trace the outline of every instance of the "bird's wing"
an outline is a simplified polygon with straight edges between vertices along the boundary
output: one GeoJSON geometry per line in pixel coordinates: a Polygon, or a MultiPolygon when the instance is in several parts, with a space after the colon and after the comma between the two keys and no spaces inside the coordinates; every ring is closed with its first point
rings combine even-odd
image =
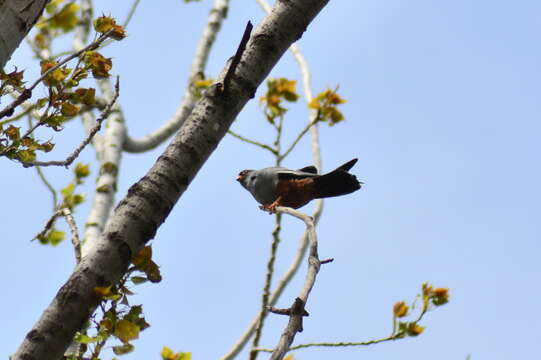
{"type": "MultiPolygon", "coordinates": [[[[297,179],[312,178],[318,176],[320,176],[315,172],[310,171],[306,171],[307,169],[307,168],[304,168],[300,170],[295,170],[283,169],[277,170],[278,179],[280,180],[297,179]]],[[[309,169],[307,170],[315,170],[315,166],[313,169],[309,169]]]]}
{"type": "Polygon", "coordinates": [[[300,172],[305,172],[315,174],[318,172],[316,167],[312,165],[301,168],[301,169],[297,170],[300,172]]]}

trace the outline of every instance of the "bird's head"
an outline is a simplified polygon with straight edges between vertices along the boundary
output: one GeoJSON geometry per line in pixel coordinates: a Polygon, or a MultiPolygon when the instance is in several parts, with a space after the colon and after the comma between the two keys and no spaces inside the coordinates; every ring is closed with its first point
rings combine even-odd
{"type": "Polygon", "coordinates": [[[257,176],[256,172],[253,170],[242,170],[238,175],[236,179],[242,186],[249,190],[249,189],[253,189],[255,180],[256,180],[257,176]]]}

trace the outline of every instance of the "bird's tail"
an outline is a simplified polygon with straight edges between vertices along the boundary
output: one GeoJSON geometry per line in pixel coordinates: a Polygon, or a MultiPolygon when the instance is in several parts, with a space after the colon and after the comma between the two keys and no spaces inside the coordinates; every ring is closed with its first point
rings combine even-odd
{"type": "Polygon", "coordinates": [[[353,159],[334,170],[328,173],[314,178],[315,188],[315,198],[322,198],[338,196],[348,194],[360,189],[362,183],[358,181],[355,175],[348,173],[348,170],[352,168],[357,161],[357,159],[353,159]]]}

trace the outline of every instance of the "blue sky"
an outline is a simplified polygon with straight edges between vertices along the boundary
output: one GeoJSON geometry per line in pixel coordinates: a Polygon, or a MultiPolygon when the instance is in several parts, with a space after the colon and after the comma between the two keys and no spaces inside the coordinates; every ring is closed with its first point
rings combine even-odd
{"type": "MultiPolygon", "coordinates": [[[[336,259],[321,271],[307,307],[311,315],[295,342],[330,341],[360,341],[387,336],[391,328],[391,311],[394,301],[412,301],[424,281],[451,289],[451,303],[426,315],[424,334],[416,338],[362,348],[299,350],[296,359],[387,359],[391,358],[440,359],[489,359],[532,358],[541,339],[541,323],[535,311],[539,308],[541,171],[539,165],[541,125],[539,29],[541,25],[541,2],[467,1],[331,1],[298,42],[311,68],[315,93],[339,84],[346,121],[333,127],[320,126],[323,166],[326,171],[352,158],[360,158],[353,171],[366,185],[358,193],[328,200],[318,229],[321,257],[336,259]]],[[[219,358],[230,348],[258,310],[274,218],[261,212],[249,194],[234,180],[239,169],[271,166],[273,159],[267,153],[227,136],[199,173],[153,241],[154,255],[164,278],[160,284],[139,286],[132,303],[143,303],[149,327],[135,343],[136,352],[123,359],[158,358],[163,345],[179,351],[192,351],[194,360],[219,358]]],[[[186,73],[212,1],[186,5],[180,1],[143,2],[128,28],[129,37],[106,48],[105,55],[113,57],[115,74],[121,75],[121,103],[132,136],[139,137],[156,128],[174,112],[186,85],[186,73]]],[[[0,299],[0,315],[7,330],[0,341],[0,353],[11,355],[71,272],[75,263],[69,240],[54,249],[29,242],[50,215],[50,196],[33,171],[6,160],[0,162],[3,189],[4,295],[0,299]]],[[[234,52],[247,20],[257,23],[264,16],[254,1],[233,1],[226,21],[211,55],[207,73],[215,76],[234,52]]],[[[244,135],[270,144],[273,129],[266,124],[257,103],[262,89],[246,107],[231,128],[244,135]]],[[[121,166],[118,200],[145,173],[166,145],[146,154],[125,154],[121,166]]],[[[303,225],[286,218],[276,273],[284,271],[295,251],[303,225]]],[[[64,134],[43,134],[58,143],[53,158],[63,158],[84,136],[79,122],[72,121],[64,134]]],[[[306,122],[307,112],[301,100],[286,116],[286,144],[293,139],[306,122]]],[[[283,164],[297,169],[311,163],[309,144],[305,138],[283,164]]],[[[287,320],[282,317],[270,316],[261,345],[272,348],[287,320]]],[[[106,13],[123,20],[131,3],[96,1],[96,14],[106,13]]],[[[300,80],[299,70],[288,53],[270,75],[300,80]]],[[[10,63],[26,69],[29,80],[37,67],[23,44],[10,63]]],[[[277,306],[289,307],[304,278],[305,266],[277,306]]],[[[47,176],[58,189],[70,181],[70,174],[63,169],[46,169],[47,176]]],[[[75,214],[81,229],[86,219],[86,204],[75,214]]],[[[92,149],[85,149],[80,160],[94,162],[92,149]]],[[[89,200],[92,195],[93,179],[83,188],[89,200]]]]}

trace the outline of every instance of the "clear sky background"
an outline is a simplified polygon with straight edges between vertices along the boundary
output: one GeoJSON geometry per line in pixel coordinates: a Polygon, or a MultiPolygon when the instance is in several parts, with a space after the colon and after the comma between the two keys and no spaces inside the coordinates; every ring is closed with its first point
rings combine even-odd
{"type": "MultiPolygon", "coordinates": [[[[418,337],[362,348],[298,350],[296,359],[466,359],[532,359],[538,356],[541,330],[539,315],[540,236],[541,70],[541,2],[537,1],[332,1],[308,28],[299,44],[312,70],[315,93],[339,84],[346,121],[331,128],[320,126],[324,171],[358,156],[359,162],[352,171],[367,185],[353,195],[328,200],[318,229],[321,257],[336,260],[322,269],[306,308],[311,313],[295,343],[319,341],[363,341],[390,335],[392,306],[398,300],[412,301],[424,281],[451,289],[450,303],[425,316],[425,333],[418,337]]],[[[193,353],[193,359],[217,359],[229,349],[258,311],[274,218],[260,211],[251,196],[234,180],[239,170],[273,165],[270,154],[228,136],[223,140],[160,229],[153,243],[154,259],[161,267],[163,282],[136,287],[132,304],[142,303],[150,326],[135,343],[136,351],[122,359],[158,359],[162,346],[193,353]]],[[[208,0],[194,4],[164,0],[142,2],[128,29],[129,37],[103,51],[114,60],[113,72],[122,76],[120,101],[132,136],[139,137],[161,125],[175,110],[184,91],[191,58],[212,3],[208,0]]],[[[69,240],[54,248],[28,241],[42,228],[51,213],[50,195],[34,172],[6,159],[0,161],[2,189],[3,294],[0,298],[0,316],[3,326],[0,350],[4,357],[12,353],[73,270],[74,258],[69,240]]],[[[234,52],[248,19],[257,24],[264,15],[253,0],[233,0],[226,21],[211,55],[207,74],[215,76],[234,52]]],[[[239,116],[231,128],[247,137],[271,143],[273,129],[267,125],[257,104],[262,88],[239,116]]],[[[117,200],[123,197],[130,185],[144,175],[166,145],[149,153],[123,156],[117,200]]],[[[288,267],[304,225],[286,218],[277,263],[278,276],[288,267]]],[[[64,133],[42,135],[58,143],[52,158],[61,159],[84,137],[79,121],[72,121],[64,133]]],[[[286,144],[306,123],[307,111],[301,100],[286,116],[286,144]]],[[[261,346],[273,347],[288,319],[270,315],[261,346]]],[[[283,164],[297,169],[311,163],[310,145],[306,138],[283,164]]],[[[9,64],[27,69],[27,80],[35,79],[37,65],[23,44],[9,64]]],[[[124,19],[131,2],[95,1],[96,11],[124,19]]],[[[299,70],[288,53],[270,75],[300,80],[299,70]]],[[[288,307],[300,289],[306,268],[305,264],[277,306],[288,307]]],[[[57,189],[66,185],[72,177],[64,168],[44,170],[57,189]]],[[[90,147],[81,154],[81,161],[92,162],[93,177],[98,170],[90,147]]],[[[85,203],[75,215],[82,230],[88,207],[85,203]]],[[[94,181],[89,179],[83,190],[91,200],[94,181]]]]}

